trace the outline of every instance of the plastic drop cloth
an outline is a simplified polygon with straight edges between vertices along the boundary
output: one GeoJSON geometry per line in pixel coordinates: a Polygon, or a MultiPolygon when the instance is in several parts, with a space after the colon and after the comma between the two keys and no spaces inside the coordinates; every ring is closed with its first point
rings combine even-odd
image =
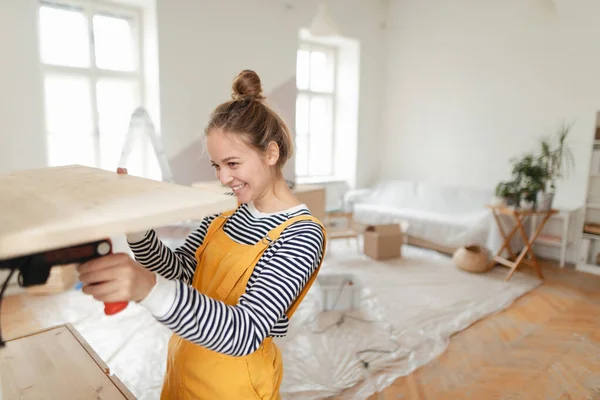
{"type": "MultiPolygon", "coordinates": [[[[398,377],[406,375],[435,358],[444,351],[452,334],[463,329],[484,316],[499,311],[540,283],[536,278],[517,272],[509,282],[503,282],[508,269],[498,268],[485,275],[471,274],[457,269],[448,258],[433,252],[404,246],[402,259],[378,263],[355,251],[355,247],[342,241],[332,241],[321,274],[336,273],[353,274],[361,286],[361,310],[350,312],[333,311],[321,313],[321,291],[318,285],[314,285],[292,319],[288,337],[275,339],[283,354],[284,374],[281,390],[284,399],[320,399],[335,395],[350,399],[363,399],[388,386],[398,377]]],[[[171,333],[153,318],[143,307],[132,303],[125,311],[110,317],[103,315],[101,304],[78,291],[72,291],[53,297],[64,312],[62,317],[70,321],[112,370],[139,399],[158,399],[165,369],[166,347],[171,333]]]]}

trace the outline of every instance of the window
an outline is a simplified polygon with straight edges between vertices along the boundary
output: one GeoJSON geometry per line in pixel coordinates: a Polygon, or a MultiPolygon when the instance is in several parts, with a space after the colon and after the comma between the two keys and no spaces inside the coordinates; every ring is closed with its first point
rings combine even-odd
{"type": "MultiPolygon", "coordinates": [[[[140,14],[138,10],[94,3],[66,0],[62,2],[41,1],[39,8],[40,55],[43,71],[45,121],[50,165],[79,164],[111,170],[116,170],[131,116],[135,109],[144,104],[143,81],[141,58],[141,39],[140,14]]],[[[147,147],[137,150],[127,162],[127,166],[142,171],[147,169],[147,147]]]]}
{"type": "Polygon", "coordinates": [[[297,178],[330,177],[334,175],[334,139],[335,103],[336,47],[308,42],[302,42],[297,53],[296,82],[297,88],[296,111],[296,161],[295,165],[297,178]]]}

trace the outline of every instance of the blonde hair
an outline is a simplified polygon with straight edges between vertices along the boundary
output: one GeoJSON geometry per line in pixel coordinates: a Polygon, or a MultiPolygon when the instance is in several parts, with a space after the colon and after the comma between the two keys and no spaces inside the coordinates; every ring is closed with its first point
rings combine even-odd
{"type": "Polygon", "coordinates": [[[277,166],[280,170],[292,156],[294,148],[293,143],[289,129],[281,117],[265,103],[266,98],[262,94],[262,88],[260,79],[256,72],[249,70],[242,70],[234,80],[232,86],[232,100],[223,103],[216,107],[205,130],[207,136],[215,129],[219,129],[230,134],[240,135],[247,143],[258,151],[264,153],[271,142],[275,142],[279,149],[279,157],[277,161],[277,166]]]}

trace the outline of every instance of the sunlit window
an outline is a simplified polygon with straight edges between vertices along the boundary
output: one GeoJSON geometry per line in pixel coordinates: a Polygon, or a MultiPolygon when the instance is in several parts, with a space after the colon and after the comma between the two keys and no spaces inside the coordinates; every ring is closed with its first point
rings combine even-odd
{"type": "Polygon", "coordinates": [[[334,159],[333,152],[335,100],[335,78],[336,52],[334,48],[308,43],[302,43],[297,53],[296,80],[298,92],[296,103],[296,176],[301,177],[333,176],[334,159]]]}
{"type": "Polygon", "coordinates": [[[88,22],[82,8],[63,8],[56,6],[41,6],[39,15],[40,19],[39,30],[40,28],[40,40],[41,58],[42,62],[47,64],[77,67],[90,67],[90,38],[88,32],[88,22]]]}
{"type": "Polygon", "coordinates": [[[135,68],[135,44],[131,24],[129,20],[116,17],[101,15],[95,15],[93,18],[93,25],[96,67],[100,68],[121,71],[133,71],[135,68]]]}
{"type": "MultiPolygon", "coordinates": [[[[80,164],[115,170],[133,111],[143,105],[142,90],[143,80],[139,61],[140,49],[140,23],[137,11],[133,9],[122,9],[112,5],[104,7],[94,3],[69,1],[68,4],[41,2],[39,9],[40,54],[44,77],[45,117],[50,165],[80,164]]],[[[141,164],[145,163],[145,157],[134,154],[134,159],[141,164]]],[[[145,165],[129,165],[127,167],[143,171],[145,165]]],[[[144,148],[138,151],[148,151],[144,148]]]]}

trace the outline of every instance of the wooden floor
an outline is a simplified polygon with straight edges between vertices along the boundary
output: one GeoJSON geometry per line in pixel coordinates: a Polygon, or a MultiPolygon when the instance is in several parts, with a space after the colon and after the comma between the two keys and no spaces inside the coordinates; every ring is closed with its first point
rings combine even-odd
{"type": "Polygon", "coordinates": [[[453,336],[447,351],[438,358],[415,371],[410,375],[397,380],[380,394],[373,395],[369,399],[438,400],[479,399],[483,400],[504,399],[554,399],[559,400],[574,399],[600,399],[600,277],[557,267],[544,263],[545,283],[516,301],[513,305],[504,311],[486,318],[453,336]]]}
{"type": "MultiPolygon", "coordinates": [[[[545,262],[543,269],[546,279],[544,284],[518,300],[506,310],[482,320],[454,336],[446,352],[410,375],[399,379],[381,393],[373,395],[369,399],[387,399],[420,400],[425,399],[446,400],[473,399],[482,400],[505,399],[600,399],[600,277],[558,268],[545,262]]],[[[39,296],[13,295],[3,301],[0,321],[4,338],[14,337],[60,323],[69,316],[59,306],[39,296]]]]}

